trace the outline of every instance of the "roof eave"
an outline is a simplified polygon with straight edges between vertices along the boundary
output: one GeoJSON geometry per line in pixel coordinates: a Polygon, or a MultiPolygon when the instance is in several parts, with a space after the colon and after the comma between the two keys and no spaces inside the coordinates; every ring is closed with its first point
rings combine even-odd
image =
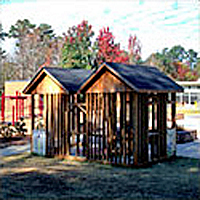
{"type": "Polygon", "coordinates": [[[89,83],[90,82],[91,82],[93,78],[99,74],[104,67],[106,68],[117,77],[129,87],[134,90],[134,91],[139,92],[138,88],[137,88],[134,86],[129,82],[122,77],[122,76],[109,66],[109,64],[105,63],[103,63],[97,70],[92,76],[91,74],[91,77],[82,85],[78,91],[78,93],[81,93],[83,90],[84,92],[84,90],[89,83]]]}
{"type": "Polygon", "coordinates": [[[38,70],[34,76],[27,84],[23,90],[22,92],[25,94],[31,94],[30,89],[34,84],[36,79],[44,73],[45,73],[58,85],[68,94],[69,92],[55,77],[44,68],[42,68],[38,70]]]}

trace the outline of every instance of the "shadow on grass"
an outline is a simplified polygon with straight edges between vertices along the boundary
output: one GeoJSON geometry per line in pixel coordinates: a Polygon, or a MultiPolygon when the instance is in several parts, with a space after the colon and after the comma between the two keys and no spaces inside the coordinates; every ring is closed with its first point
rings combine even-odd
{"type": "Polygon", "coordinates": [[[186,158],[177,158],[176,160],[160,163],[149,168],[137,169],[114,167],[99,164],[83,162],[85,163],[38,157],[32,155],[23,159],[8,161],[0,169],[6,172],[0,174],[0,197],[3,199],[112,199],[152,199],[156,198],[163,199],[199,199],[200,192],[199,189],[199,160],[186,158]],[[11,165],[16,166],[10,171],[6,171],[11,165]],[[13,169],[19,168],[22,169],[17,171],[13,169]]]}

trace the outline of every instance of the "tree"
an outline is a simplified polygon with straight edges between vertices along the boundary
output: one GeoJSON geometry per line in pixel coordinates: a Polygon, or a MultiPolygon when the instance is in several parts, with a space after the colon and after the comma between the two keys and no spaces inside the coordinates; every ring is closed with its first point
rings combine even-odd
{"type": "Polygon", "coordinates": [[[2,49],[4,48],[1,47],[2,45],[2,40],[3,42],[8,35],[5,31],[4,33],[3,30],[2,24],[0,24],[0,91],[1,91],[3,87],[3,82],[4,84],[3,79],[3,67],[6,57],[6,51],[2,49]]]}
{"type": "Polygon", "coordinates": [[[153,64],[157,66],[165,73],[178,80],[195,80],[198,78],[197,67],[197,53],[193,50],[186,51],[182,46],[178,45],[171,48],[172,49],[164,48],[161,53],[157,52],[156,54],[152,54],[148,59],[149,62],[152,62],[153,59],[153,64]]]}
{"type": "Polygon", "coordinates": [[[136,36],[133,37],[131,34],[129,37],[128,43],[129,55],[129,63],[134,64],[140,64],[142,62],[141,55],[141,44],[139,40],[138,40],[136,36]]]}
{"type": "Polygon", "coordinates": [[[123,63],[127,63],[129,62],[129,58],[127,53],[123,50],[120,49],[120,44],[115,44],[114,39],[113,33],[109,31],[109,27],[108,27],[100,30],[99,36],[98,36],[96,44],[97,48],[97,52],[96,61],[98,65],[104,62],[110,62],[123,63]]]}
{"type": "Polygon", "coordinates": [[[181,62],[178,62],[174,63],[175,68],[176,66],[177,72],[177,76],[173,78],[176,78],[176,80],[181,81],[196,81],[198,78],[198,74],[196,70],[191,70],[189,65],[185,64],[181,62]]]}
{"type": "Polygon", "coordinates": [[[70,27],[68,30],[67,34],[64,34],[65,40],[62,51],[62,59],[61,63],[62,67],[77,68],[81,68],[90,69],[92,66],[92,61],[94,57],[94,53],[92,45],[92,38],[94,35],[94,33],[92,29],[92,26],[88,24],[88,21],[83,20],[81,23],[76,26],[70,27]]]}
{"type": "Polygon", "coordinates": [[[21,75],[20,79],[26,79],[31,77],[34,73],[43,63],[47,63],[47,59],[49,64],[51,63],[51,59],[54,46],[55,48],[56,39],[52,29],[50,25],[46,24],[41,24],[37,26],[26,19],[23,20],[18,20],[15,25],[12,25],[9,32],[9,37],[17,39],[16,40],[15,59],[18,65],[18,69],[21,73],[21,75]]]}

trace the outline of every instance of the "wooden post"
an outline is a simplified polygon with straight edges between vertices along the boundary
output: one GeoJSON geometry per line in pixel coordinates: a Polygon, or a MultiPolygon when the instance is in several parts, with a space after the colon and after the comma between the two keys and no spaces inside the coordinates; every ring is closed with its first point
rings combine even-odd
{"type": "Polygon", "coordinates": [[[31,123],[31,152],[33,152],[33,133],[35,122],[35,118],[34,109],[35,107],[34,94],[31,94],[31,120],[32,118],[31,123]]]}
{"type": "Polygon", "coordinates": [[[93,96],[94,98],[94,96],[91,92],[90,96],[90,114],[91,112],[90,117],[90,128],[91,126],[90,131],[90,157],[91,159],[95,158],[93,156],[93,133],[94,129],[93,120],[93,116],[94,112],[93,114],[94,106],[94,102],[95,104],[93,96]]]}
{"type": "Polygon", "coordinates": [[[172,105],[172,128],[175,128],[176,126],[176,117],[175,119],[176,115],[176,93],[172,93],[171,95],[172,105]]]}
{"type": "Polygon", "coordinates": [[[102,134],[103,140],[103,147],[102,148],[103,154],[102,157],[103,155],[103,160],[107,159],[106,158],[105,152],[106,146],[105,132],[105,128],[106,114],[106,95],[107,94],[103,93],[102,102],[103,100],[102,104],[103,112],[103,134],[102,132],[103,136],[102,134]]]}
{"type": "Polygon", "coordinates": [[[112,138],[113,142],[112,140],[113,145],[114,157],[115,158],[114,161],[116,165],[117,163],[117,109],[116,111],[117,107],[117,95],[118,94],[114,93],[112,95],[112,113],[111,111],[112,119],[112,126],[113,136],[112,138]]]}
{"type": "Polygon", "coordinates": [[[50,116],[51,120],[50,135],[50,156],[54,156],[54,140],[55,126],[54,111],[53,107],[54,103],[54,96],[55,95],[51,94],[51,101],[50,116]]]}
{"type": "Polygon", "coordinates": [[[134,165],[136,165],[137,167],[138,163],[138,138],[139,138],[138,133],[138,123],[139,119],[138,121],[139,116],[138,107],[138,94],[134,93],[133,96],[133,101],[132,103],[134,112],[133,119],[133,123],[134,139],[134,165]]]}
{"type": "Polygon", "coordinates": [[[158,99],[157,104],[157,126],[158,134],[157,149],[157,157],[159,161],[160,159],[160,144],[161,146],[160,142],[161,128],[161,120],[160,118],[162,110],[160,109],[162,109],[161,104],[162,104],[161,101],[160,94],[157,94],[158,98],[157,101],[158,99]]]}
{"type": "Polygon", "coordinates": [[[110,126],[109,113],[109,95],[107,92],[106,97],[106,122],[107,122],[106,126],[107,124],[106,129],[106,158],[107,162],[109,162],[110,156],[110,140],[109,142],[110,138],[109,140],[110,136],[109,127],[110,126]]]}
{"type": "Polygon", "coordinates": [[[45,128],[46,134],[46,155],[48,156],[49,155],[48,148],[49,142],[48,144],[49,132],[49,122],[48,118],[49,112],[49,101],[48,94],[46,94],[45,97],[46,97],[45,102],[46,102],[45,111],[45,118],[46,130],[45,128]]]}
{"type": "Polygon", "coordinates": [[[96,137],[97,132],[96,129],[97,115],[97,94],[94,94],[94,132],[93,130],[94,134],[94,158],[96,161],[97,155],[96,156],[97,151],[96,153],[97,147],[97,143],[96,145],[97,139],[97,135],[96,137]]]}
{"type": "Polygon", "coordinates": [[[98,148],[99,146],[98,151],[98,156],[99,154],[98,159],[101,160],[101,145],[102,147],[101,142],[102,138],[101,131],[101,93],[98,93],[98,124],[97,122],[98,126],[97,125],[98,129],[98,148]]]}
{"type": "Polygon", "coordinates": [[[89,105],[90,107],[89,102],[89,94],[86,94],[86,146],[85,144],[86,148],[86,157],[89,161],[89,112],[90,108],[89,105]]]}
{"type": "Polygon", "coordinates": [[[65,130],[65,138],[66,144],[65,146],[67,147],[65,147],[66,153],[65,153],[68,157],[69,155],[69,109],[70,109],[69,105],[70,101],[69,103],[70,100],[69,95],[65,95],[65,101],[64,99],[65,103],[65,121],[64,119],[65,125],[64,124],[65,130]]]}
{"type": "Polygon", "coordinates": [[[129,116],[130,114],[129,121],[128,137],[128,165],[132,164],[131,163],[131,158],[133,155],[133,114],[134,116],[133,109],[133,94],[131,91],[129,94],[129,116]]]}

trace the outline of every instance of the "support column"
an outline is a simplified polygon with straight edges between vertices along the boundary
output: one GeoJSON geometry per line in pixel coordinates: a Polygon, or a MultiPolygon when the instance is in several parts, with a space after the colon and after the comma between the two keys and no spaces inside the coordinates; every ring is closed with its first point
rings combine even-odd
{"type": "Polygon", "coordinates": [[[33,152],[33,132],[35,123],[35,119],[34,108],[35,107],[34,94],[31,94],[31,152],[33,152]]]}

